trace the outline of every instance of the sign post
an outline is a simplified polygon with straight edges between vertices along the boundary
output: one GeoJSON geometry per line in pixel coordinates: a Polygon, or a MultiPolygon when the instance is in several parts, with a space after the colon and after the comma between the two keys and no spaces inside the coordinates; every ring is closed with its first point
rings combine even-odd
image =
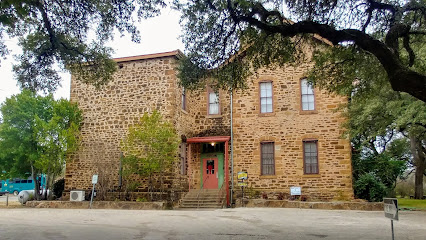
{"type": "Polygon", "coordinates": [[[93,198],[94,197],[95,185],[97,184],[98,180],[98,175],[93,175],[92,178],[92,182],[93,186],[91,195],[90,208],[91,210],[92,206],[93,198]]]}
{"type": "Polygon", "coordinates": [[[244,182],[244,180],[247,180],[248,176],[247,172],[238,172],[237,174],[238,182],[238,186],[241,186],[242,192],[242,197],[241,202],[243,208],[244,206],[244,187],[247,187],[247,182],[244,182]]]}
{"type": "Polygon", "coordinates": [[[393,220],[399,221],[398,212],[398,200],[395,198],[385,198],[383,199],[384,203],[384,207],[385,217],[386,217],[391,219],[391,226],[392,236],[392,240],[394,240],[394,233],[393,220]]]}

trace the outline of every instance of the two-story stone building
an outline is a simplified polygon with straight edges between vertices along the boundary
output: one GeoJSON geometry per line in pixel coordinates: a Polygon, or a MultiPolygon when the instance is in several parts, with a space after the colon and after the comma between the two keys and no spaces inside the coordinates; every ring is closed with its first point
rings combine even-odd
{"type": "Polygon", "coordinates": [[[260,191],[288,193],[291,186],[300,186],[304,195],[313,200],[353,199],[351,163],[350,157],[351,151],[349,140],[341,138],[343,130],[341,124],[344,120],[336,108],[347,100],[343,97],[332,95],[311,86],[306,81],[305,74],[311,65],[307,63],[296,66],[289,66],[273,69],[262,69],[259,74],[248,80],[249,88],[244,91],[236,90],[233,94],[233,146],[231,146],[231,110],[230,93],[222,90],[216,92],[209,88],[189,92],[179,86],[175,70],[176,62],[181,54],[178,50],[177,51],[115,59],[119,68],[113,80],[100,90],[72,79],[71,88],[71,101],[77,102],[83,113],[83,122],[81,127],[82,141],[80,149],[67,164],[65,192],[75,189],[90,189],[92,173],[102,174],[99,166],[111,166],[112,170],[105,177],[112,181],[113,186],[119,186],[120,142],[126,135],[129,126],[136,123],[145,112],[160,111],[165,119],[173,123],[182,139],[180,150],[180,158],[174,172],[174,176],[167,184],[168,188],[188,190],[195,189],[222,189],[227,193],[229,205],[229,191],[233,182],[237,186],[237,172],[244,171],[248,173],[248,188],[260,191]]]}

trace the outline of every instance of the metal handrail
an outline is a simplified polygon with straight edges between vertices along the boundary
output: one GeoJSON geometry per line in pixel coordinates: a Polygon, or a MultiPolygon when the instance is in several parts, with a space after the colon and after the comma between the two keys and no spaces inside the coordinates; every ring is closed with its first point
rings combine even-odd
{"type": "Polygon", "coordinates": [[[222,184],[222,185],[219,191],[219,200],[221,201],[222,209],[223,207],[223,196],[225,191],[224,190],[224,185],[226,184],[222,184]]]}
{"type": "Polygon", "coordinates": [[[201,184],[200,190],[199,191],[197,195],[197,209],[199,208],[200,202],[199,197],[200,193],[203,189],[204,184],[207,180],[209,177],[209,176],[208,174],[201,184]]]}

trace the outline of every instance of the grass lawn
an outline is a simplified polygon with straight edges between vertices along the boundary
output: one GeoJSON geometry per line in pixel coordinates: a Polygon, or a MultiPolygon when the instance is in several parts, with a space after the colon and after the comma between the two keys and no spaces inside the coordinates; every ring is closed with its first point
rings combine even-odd
{"type": "Polygon", "coordinates": [[[408,208],[413,209],[426,210],[426,200],[409,199],[403,198],[398,198],[398,202],[399,208],[408,208]]]}

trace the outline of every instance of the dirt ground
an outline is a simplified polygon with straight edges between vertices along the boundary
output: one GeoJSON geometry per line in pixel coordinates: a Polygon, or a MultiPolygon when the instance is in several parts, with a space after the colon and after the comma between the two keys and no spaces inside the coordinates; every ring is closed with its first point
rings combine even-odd
{"type": "MultiPolygon", "coordinates": [[[[7,209],[0,209],[0,240],[25,239],[83,239],[87,240],[94,239],[193,239],[245,239],[343,239],[347,240],[356,239],[391,239],[391,221],[385,217],[383,212],[326,210],[271,208],[246,208],[211,210],[195,210],[191,211],[175,210],[91,210],[11,208],[7,209]]],[[[426,239],[426,212],[400,212],[400,220],[394,222],[395,234],[395,239],[426,239]]]]}

